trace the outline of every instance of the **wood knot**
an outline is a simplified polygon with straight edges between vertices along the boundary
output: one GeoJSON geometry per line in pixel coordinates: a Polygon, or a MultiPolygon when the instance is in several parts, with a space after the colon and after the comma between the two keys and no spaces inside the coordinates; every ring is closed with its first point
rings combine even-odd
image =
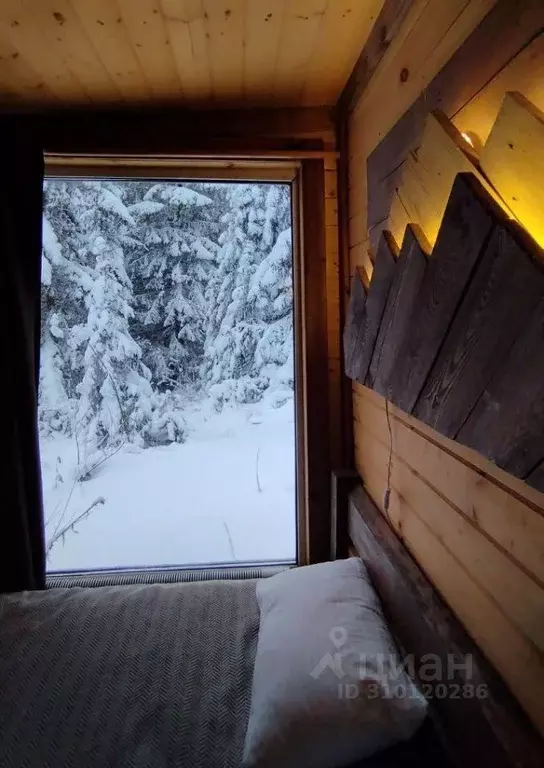
{"type": "Polygon", "coordinates": [[[406,68],[402,68],[401,72],[400,73],[400,80],[403,84],[404,83],[408,80],[409,76],[409,70],[406,68]]]}

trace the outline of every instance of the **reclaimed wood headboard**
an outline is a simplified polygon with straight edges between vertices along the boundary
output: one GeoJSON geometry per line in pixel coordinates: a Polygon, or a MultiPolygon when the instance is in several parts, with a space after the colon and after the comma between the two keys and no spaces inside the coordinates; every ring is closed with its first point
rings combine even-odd
{"type": "Polygon", "coordinates": [[[364,561],[381,600],[385,614],[405,661],[412,663],[415,675],[430,704],[430,714],[435,730],[453,765],[465,768],[481,768],[488,765],[494,768],[536,768],[543,765],[544,743],[502,680],[450,610],[362,487],[358,486],[348,497],[348,519],[349,535],[355,551],[364,561]]]}

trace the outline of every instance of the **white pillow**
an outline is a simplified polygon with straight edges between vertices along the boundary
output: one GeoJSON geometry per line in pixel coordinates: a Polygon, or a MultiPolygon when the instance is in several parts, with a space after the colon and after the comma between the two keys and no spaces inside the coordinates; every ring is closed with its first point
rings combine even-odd
{"type": "Polygon", "coordinates": [[[261,615],[253,679],[251,708],[245,743],[243,765],[258,768],[337,768],[362,759],[401,740],[410,738],[425,719],[427,703],[400,665],[400,659],[383,617],[378,599],[361,559],[353,558],[289,570],[257,582],[257,594],[261,615]]]}

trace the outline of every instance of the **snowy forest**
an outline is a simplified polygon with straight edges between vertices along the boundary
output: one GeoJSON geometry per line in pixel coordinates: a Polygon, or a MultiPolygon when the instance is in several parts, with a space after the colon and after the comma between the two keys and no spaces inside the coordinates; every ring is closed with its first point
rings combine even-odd
{"type": "MultiPolygon", "coordinates": [[[[133,456],[158,448],[189,443],[197,430],[194,413],[199,413],[199,425],[227,411],[243,413],[244,423],[259,425],[266,411],[288,409],[289,441],[293,442],[293,306],[290,192],[286,185],[132,181],[78,181],[49,179],[44,186],[41,355],[39,401],[39,420],[49,553],[72,533],[84,532],[87,518],[99,516],[108,498],[98,493],[78,493],[77,487],[102,479],[117,455],[133,456]]],[[[234,547],[226,521],[229,549],[234,547]]],[[[146,471],[141,462],[135,472],[146,471]]]]}

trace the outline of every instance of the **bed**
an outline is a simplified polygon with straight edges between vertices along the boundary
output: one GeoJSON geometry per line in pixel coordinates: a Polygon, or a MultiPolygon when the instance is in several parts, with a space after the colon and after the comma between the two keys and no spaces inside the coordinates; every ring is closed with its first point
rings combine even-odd
{"type": "Polygon", "coordinates": [[[0,597],[0,765],[4,768],[40,767],[45,768],[104,768],[112,766],[202,766],[231,768],[240,764],[250,703],[252,673],[259,623],[254,580],[180,584],[58,589],[0,597]]]}
{"type": "MultiPolygon", "coordinates": [[[[252,688],[261,622],[256,593],[259,581],[246,579],[176,584],[152,584],[60,589],[0,596],[0,767],[5,768],[113,768],[117,766],[225,768],[241,766],[252,703],[252,688]]],[[[359,768],[418,768],[492,765],[496,768],[534,768],[542,764],[542,743],[493,670],[489,667],[360,487],[349,496],[349,533],[354,553],[365,562],[398,645],[406,653],[474,653],[477,682],[488,686],[489,694],[484,700],[437,699],[431,691],[428,717],[412,738],[353,765],[359,768]]]]}

